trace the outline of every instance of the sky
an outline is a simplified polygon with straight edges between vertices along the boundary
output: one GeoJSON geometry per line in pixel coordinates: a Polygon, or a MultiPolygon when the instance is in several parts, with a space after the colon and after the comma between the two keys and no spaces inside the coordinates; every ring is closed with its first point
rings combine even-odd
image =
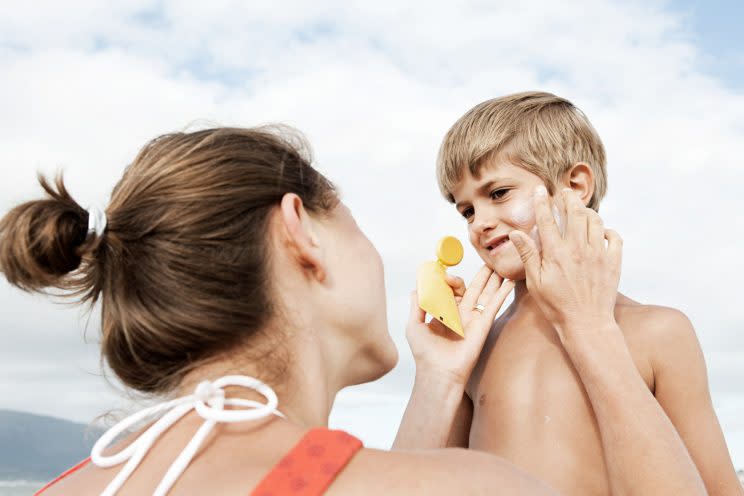
{"type": "MultiPolygon", "coordinates": [[[[0,23],[0,212],[39,194],[35,174],[64,170],[68,187],[80,204],[105,206],[111,189],[143,143],[159,134],[213,124],[250,126],[278,121],[299,128],[312,143],[316,166],[340,186],[343,198],[385,262],[389,327],[402,356],[398,367],[378,382],[341,391],[330,424],[351,431],[371,446],[390,447],[412,384],[414,367],[403,333],[417,265],[433,257],[435,242],[446,233],[467,240],[465,223],[438,192],[433,166],[440,141],[450,125],[475,103],[500,95],[538,88],[569,98],[586,113],[602,137],[608,152],[609,190],[600,210],[605,222],[625,238],[621,291],[638,301],[681,308],[695,325],[707,362],[714,403],[736,466],[744,469],[744,306],[740,302],[740,281],[744,277],[742,201],[744,121],[744,48],[737,19],[743,18],[741,2],[639,1],[430,2],[336,2],[122,1],[27,2],[4,0],[0,23]]],[[[104,413],[131,410],[137,401],[102,375],[97,346],[98,320],[76,308],[10,288],[0,280],[0,406],[87,422],[104,413]]],[[[468,280],[480,265],[474,250],[467,246],[465,260],[453,271],[468,280]]]]}

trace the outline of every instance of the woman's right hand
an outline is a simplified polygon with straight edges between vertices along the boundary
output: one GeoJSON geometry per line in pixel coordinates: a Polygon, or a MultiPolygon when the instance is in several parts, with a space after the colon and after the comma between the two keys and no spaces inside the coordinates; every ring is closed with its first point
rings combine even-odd
{"type": "Polygon", "coordinates": [[[534,241],[521,231],[512,231],[509,235],[525,266],[527,287],[545,316],[555,327],[563,344],[581,338],[581,334],[597,332],[610,326],[615,326],[614,309],[621,268],[622,250],[622,241],[618,234],[611,230],[605,230],[601,219],[595,211],[585,207],[572,190],[567,188],[562,191],[565,208],[565,233],[562,237],[551,212],[545,187],[541,186],[535,190],[534,201],[537,225],[542,247],[542,253],[538,250],[534,241]]]}

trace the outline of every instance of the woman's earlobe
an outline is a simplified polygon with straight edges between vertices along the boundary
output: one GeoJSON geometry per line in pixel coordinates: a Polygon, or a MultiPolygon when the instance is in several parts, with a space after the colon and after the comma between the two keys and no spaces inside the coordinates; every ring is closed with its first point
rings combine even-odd
{"type": "Polygon", "coordinates": [[[326,271],[319,239],[315,233],[311,231],[309,234],[309,240],[312,252],[314,256],[313,259],[313,271],[318,282],[324,282],[326,278],[326,271]]]}

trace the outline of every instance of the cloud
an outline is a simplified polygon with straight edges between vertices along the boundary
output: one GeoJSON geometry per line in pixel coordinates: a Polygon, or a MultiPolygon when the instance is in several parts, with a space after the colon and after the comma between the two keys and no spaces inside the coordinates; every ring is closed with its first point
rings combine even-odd
{"type": "MultiPolygon", "coordinates": [[[[436,5],[421,1],[397,5],[363,2],[288,2],[280,8],[253,2],[76,2],[74,8],[52,1],[31,5],[18,1],[7,4],[0,25],[0,104],[4,117],[0,123],[0,206],[3,210],[38,193],[34,180],[37,169],[50,172],[63,166],[71,192],[82,203],[104,203],[123,168],[149,138],[203,120],[244,126],[279,121],[300,127],[312,142],[319,168],[337,182],[360,224],[378,247],[386,264],[390,329],[403,355],[400,367],[381,382],[355,389],[360,394],[404,395],[410,386],[413,368],[403,336],[409,293],[417,264],[433,255],[434,243],[444,232],[466,237],[463,223],[438,194],[432,166],[443,133],[463,112],[481,100],[514,91],[541,88],[568,97],[586,111],[608,148],[610,189],[602,210],[605,221],[625,238],[623,291],[638,300],[682,308],[695,323],[710,366],[712,390],[743,396],[744,339],[739,331],[744,311],[737,299],[742,270],[739,253],[742,240],[740,146],[744,132],[744,97],[701,70],[702,55],[685,21],[665,4],[642,2],[531,2],[527,5],[460,2],[436,5]]],[[[11,407],[87,420],[116,400],[97,375],[96,346],[82,344],[79,310],[60,307],[9,289],[2,283],[0,310],[4,341],[0,391],[11,407]],[[81,393],[61,396],[66,384],[81,393]]],[[[340,402],[333,421],[362,428],[370,411],[386,422],[370,431],[367,441],[378,446],[392,440],[402,406],[398,399],[361,412],[358,395],[340,402]]],[[[456,271],[468,277],[479,263],[470,249],[456,271]]]]}

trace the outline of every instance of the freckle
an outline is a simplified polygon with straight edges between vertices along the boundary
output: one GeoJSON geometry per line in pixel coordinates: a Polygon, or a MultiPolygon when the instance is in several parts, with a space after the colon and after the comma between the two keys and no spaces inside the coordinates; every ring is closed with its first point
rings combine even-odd
{"type": "Polygon", "coordinates": [[[486,400],[486,395],[484,394],[482,394],[479,399],[479,405],[484,405],[486,400]]]}

